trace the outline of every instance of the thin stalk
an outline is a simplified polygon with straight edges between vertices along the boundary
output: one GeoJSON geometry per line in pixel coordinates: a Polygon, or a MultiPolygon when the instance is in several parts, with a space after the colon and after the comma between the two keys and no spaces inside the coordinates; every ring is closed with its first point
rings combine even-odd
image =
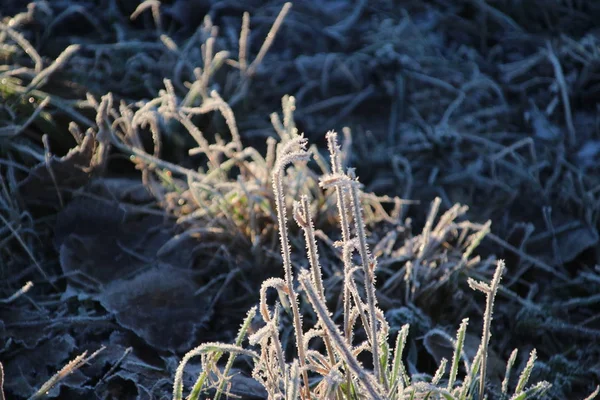
{"type": "MultiPolygon", "coordinates": [[[[301,198],[299,214],[295,213],[295,219],[302,228],[304,232],[308,256],[314,283],[320,296],[322,301],[326,303],[326,299],[323,285],[321,268],[318,257],[317,245],[314,232],[314,227],[310,212],[310,206],[307,196],[302,196],[301,198]]],[[[329,359],[332,365],[336,364],[332,346],[328,335],[324,335],[324,340],[329,359]]]]}
{"type": "MultiPolygon", "coordinates": [[[[343,313],[344,323],[343,328],[344,334],[349,345],[351,344],[351,333],[350,320],[351,306],[350,299],[351,295],[350,290],[350,286],[348,280],[352,279],[352,275],[347,273],[348,269],[352,268],[351,262],[347,263],[344,257],[344,267],[346,271],[344,275],[343,304],[343,313]]],[[[336,196],[338,211],[340,218],[340,223],[342,230],[342,245],[345,247],[350,237],[350,231],[348,219],[346,200],[344,194],[344,187],[341,185],[335,185],[336,196]]],[[[337,174],[342,172],[342,168],[340,156],[340,148],[337,142],[337,133],[333,131],[329,131],[326,135],[330,155],[332,174],[337,174]]],[[[350,374],[347,374],[346,382],[348,393],[347,393],[349,399],[352,382],[350,374]]]]}
{"type": "Polygon", "coordinates": [[[491,327],[493,308],[495,297],[499,287],[500,282],[505,265],[503,260],[499,260],[492,280],[489,285],[482,282],[476,281],[470,278],[468,282],[471,288],[474,289],[479,290],[486,294],[486,308],[484,316],[484,321],[481,345],[481,361],[480,384],[479,399],[483,400],[484,396],[485,383],[487,368],[487,361],[489,340],[491,335],[491,327]]]}
{"type": "MultiPolygon", "coordinates": [[[[356,232],[359,240],[359,252],[361,257],[364,276],[364,282],[369,312],[370,326],[372,342],[371,341],[375,376],[380,383],[383,378],[379,356],[377,327],[377,320],[375,310],[376,302],[374,280],[374,272],[375,262],[371,260],[366,241],[366,236],[360,203],[358,184],[357,182],[350,187],[351,201],[352,201],[356,232]]],[[[351,179],[355,179],[354,171],[349,168],[349,175],[351,179]]]]}
{"type": "Polygon", "coordinates": [[[278,162],[272,176],[276,205],[280,238],[287,291],[293,315],[295,335],[299,359],[305,391],[308,399],[311,398],[307,371],[305,367],[306,365],[305,344],[303,338],[302,323],[299,311],[297,295],[293,286],[293,277],[291,261],[291,253],[287,230],[287,220],[282,176],[287,165],[295,161],[307,160],[309,156],[304,150],[306,143],[306,139],[300,137],[286,143],[280,154],[281,159],[278,162]],[[294,152],[290,151],[294,145],[299,146],[301,150],[294,152]]]}
{"type": "Polygon", "coordinates": [[[305,270],[300,275],[299,280],[309,300],[327,332],[337,346],[338,349],[345,362],[353,373],[358,381],[364,386],[371,399],[384,399],[381,395],[381,390],[378,383],[369,378],[369,375],[359,363],[350,347],[343,338],[341,333],[331,318],[327,309],[316,292],[309,275],[305,270]]]}

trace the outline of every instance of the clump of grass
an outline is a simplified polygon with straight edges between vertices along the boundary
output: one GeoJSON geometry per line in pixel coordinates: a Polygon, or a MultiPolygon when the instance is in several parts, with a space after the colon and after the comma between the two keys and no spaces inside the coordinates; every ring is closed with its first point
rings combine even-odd
{"type": "MultiPolygon", "coordinates": [[[[487,300],[480,347],[474,358],[470,360],[462,350],[468,323],[465,319],[458,330],[449,375],[446,370],[448,360],[443,359],[433,377],[409,376],[402,358],[409,328],[406,324],[398,333],[393,351],[388,344],[390,327],[376,302],[375,289],[376,259],[370,253],[364,228],[359,193],[360,185],[352,169],[341,172],[338,161],[340,156],[335,133],[330,132],[328,136],[333,173],[322,177],[320,185],[336,189],[344,240],[337,244],[344,249],[344,283],[343,324],[341,330],[334,316],[339,315],[327,305],[321,274],[308,198],[303,196],[294,206],[295,219],[304,231],[310,268],[300,270],[296,279],[292,269],[287,231],[286,204],[282,181],[286,166],[295,162],[304,162],[308,156],[305,139],[301,136],[278,145],[276,165],[272,177],[277,209],[285,279],[271,278],[264,282],[260,292],[260,314],[264,326],[248,337],[251,346],[258,350],[245,350],[242,346],[252,309],[234,345],[216,344],[202,345],[185,356],[175,377],[174,400],[183,397],[182,375],[184,366],[192,356],[202,354],[203,372],[188,399],[197,399],[205,391],[213,388],[220,397],[230,377],[227,372],[231,366],[229,361],[222,374],[215,364],[224,352],[247,355],[253,365],[253,377],[263,385],[270,398],[300,399],[323,398],[348,399],[358,398],[389,399],[441,398],[446,399],[481,399],[492,394],[492,389],[486,386],[486,368],[494,299],[499,288],[505,262],[499,260],[491,283],[469,280],[471,287],[486,294],[487,300]],[[281,342],[279,321],[282,309],[292,310],[297,356],[290,360],[285,357],[281,342]],[[270,307],[267,302],[267,289],[276,289],[280,300],[270,307]],[[299,312],[316,315],[317,323],[309,329],[299,312]],[[366,334],[366,341],[355,341],[359,323],[366,334]],[[459,360],[464,362],[464,377],[459,379],[459,360]],[[353,252],[358,252],[361,261],[357,266],[353,261],[353,252]],[[356,275],[363,275],[362,286],[357,285],[356,275]],[[301,306],[306,302],[312,306],[312,312],[301,306]],[[324,348],[314,344],[319,340],[325,344],[324,348]]],[[[551,387],[544,380],[527,387],[535,359],[534,350],[516,385],[511,399],[539,398],[551,387]]],[[[516,357],[514,352],[508,363],[502,395],[506,396],[510,371],[516,357]]]]}

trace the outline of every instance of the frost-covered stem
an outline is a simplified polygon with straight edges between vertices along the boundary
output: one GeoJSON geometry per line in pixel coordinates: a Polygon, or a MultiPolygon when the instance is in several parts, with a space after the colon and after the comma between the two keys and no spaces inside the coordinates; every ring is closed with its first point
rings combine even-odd
{"type": "Polygon", "coordinates": [[[306,160],[310,156],[305,151],[306,139],[300,137],[286,143],[280,154],[281,159],[278,161],[272,177],[278,219],[280,242],[281,246],[287,291],[293,315],[295,335],[299,361],[302,372],[303,381],[307,396],[310,400],[310,391],[307,372],[305,367],[306,363],[302,326],[296,294],[293,285],[293,275],[292,270],[289,239],[287,233],[287,222],[285,200],[283,190],[283,182],[282,177],[287,165],[295,161],[306,160]],[[291,152],[294,145],[299,146],[301,151],[291,152]]]}
{"type": "Polygon", "coordinates": [[[303,220],[297,222],[301,222],[301,226],[304,232],[309,261],[314,282],[320,296],[325,302],[325,295],[323,286],[321,269],[318,258],[318,253],[314,230],[313,222],[310,213],[310,206],[307,196],[302,196],[301,199],[300,206],[301,216],[303,220]]]}
{"type": "Polygon", "coordinates": [[[274,318],[270,316],[267,305],[267,289],[271,287],[276,289],[279,292],[284,290],[285,282],[279,278],[269,278],[261,284],[260,297],[260,312],[265,322],[269,327],[277,358],[279,362],[280,371],[285,371],[285,362],[281,343],[279,339],[277,319],[279,314],[279,309],[277,306],[273,314],[274,318]]]}
{"type": "Polygon", "coordinates": [[[505,265],[503,260],[498,260],[496,269],[490,285],[470,279],[468,282],[471,288],[481,291],[486,294],[486,308],[484,316],[484,321],[482,337],[480,348],[482,360],[481,361],[480,386],[479,399],[482,400],[484,397],[485,382],[487,365],[487,354],[489,342],[491,334],[490,330],[491,326],[493,309],[495,297],[499,287],[500,282],[505,265]]]}
{"type": "Polygon", "coordinates": [[[295,359],[287,372],[285,372],[286,380],[286,399],[297,399],[299,395],[300,389],[300,381],[299,377],[300,375],[298,363],[295,359]]]}
{"type": "Polygon", "coordinates": [[[255,59],[248,67],[246,71],[246,76],[253,76],[255,73],[258,66],[262,61],[264,57],[273,43],[275,39],[276,35],[292,5],[293,4],[290,2],[285,3],[273,24],[255,59]]]}
{"type": "MultiPolygon", "coordinates": [[[[353,266],[351,259],[353,250],[356,246],[356,239],[349,241],[345,243],[343,250],[343,259],[345,266],[345,280],[347,285],[344,295],[349,297],[348,298],[349,303],[351,297],[354,297],[354,301],[356,306],[356,310],[363,324],[368,339],[370,340],[370,333],[368,329],[369,324],[365,313],[364,312],[364,307],[356,286],[353,276],[354,272],[359,268],[353,266]]],[[[348,326],[347,339],[349,344],[352,344],[353,335],[351,317],[349,317],[348,326]]]]}
{"type": "Polygon", "coordinates": [[[457,376],[459,365],[460,360],[463,350],[464,340],[469,319],[465,317],[462,321],[457,333],[454,352],[451,367],[450,374],[448,379],[447,388],[450,392],[452,390],[457,376]]]}
{"type": "Polygon", "coordinates": [[[310,302],[328,334],[332,339],[345,362],[354,374],[356,378],[365,388],[371,399],[382,399],[378,383],[373,382],[369,379],[369,375],[359,363],[348,344],[344,340],[341,333],[331,318],[328,311],[315,290],[308,273],[304,271],[300,275],[299,280],[310,302]]]}
{"type": "Polygon", "coordinates": [[[48,82],[50,76],[59,69],[63,67],[71,56],[77,52],[81,47],[80,45],[70,45],[53,61],[51,65],[41,71],[35,76],[27,87],[26,87],[22,96],[24,96],[28,94],[32,91],[39,88],[44,85],[48,82]]]}
{"type": "Polygon", "coordinates": [[[244,349],[239,346],[220,343],[208,342],[210,343],[205,343],[193,349],[186,353],[176,370],[173,388],[173,400],[181,400],[183,396],[183,373],[186,366],[190,359],[198,355],[217,352],[222,353],[226,352],[245,355],[253,358],[254,359],[258,359],[259,357],[257,353],[253,351],[244,349]]]}
{"type": "MultiPolygon", "coordinates": [[[[353,266],[351,258],[353,250],[356,246],[356,240],[351,240],[344,242],[343,249],[344,277],[344,306],[349,309],[344,313],[344,327],[346,339],[349,346],[352,346],[354,318],[352,318],[351,297],[354,295],[356,306],[355,310],[360,317],[368,337],[369,337],[369,332],[367,328],[367,321],[364,313],[362,301],[356,289],[353,274],[356,268],[353,266]]],[[[346,378],[346,382],[348,393],[348,398],[351,398],[350,393],[352,386],[351,374],[347,374],[346,378]]]]}
{"type": "MultiPolygon", "coordinates": [[[[28,398],[31,400],[41,398],[46,396],[49,390],[53,388],[56,384],[83,366],[105,349],[105,347],[103,346],[87,358],[87,350],[72,360],[43,384],[38,391],[28,398]]],[[[2,389],[0,386],[0,392],[2,389]]]]}
{"type": "MultiPolygon", "coordinates": [[[[342,240],[344,247],[350,237],[350,231],[348,219],[346,200],[344,194],[344,188],[341,184],[337,184],[335,187],[338,211],[340,218],[340,223],[342,230],[342,240]]],[[[328,142],[328,146],[330,154],[332,174],[342,173],[342,169],[339,151],[340,149],[337,140],[337,133],[333,131],[329,131],[326,136],[328,142]]],[[[350,344],[350,332],[349,319],[351,306],[350,303],[350,295],[348,282],[344,281],[344,333],[350,344]]],[[[351,263],[349,264],[344,263],[345,268],[352,268],[351,263]]],[[[345,280],[349,277],[348,274],[344,274],[345,280]]]]}
{"type": "MultiPolygon", "coordinates": [[[[350,237],[350,232],[349,223],[347,215],[347,208],[344,196],[343,195],[343,185],[335,185],[338,209],[340,217],[340,223],[342,230],[342,238],[345,243],[350,237]]],[[[330,153],[332,169],[332,174],[343,173],[340,158],[340,149],[337,140],[337,133],[333,131],[329,131],[326,136],[330,153]]]]}
{"type": "Polygon", "coordinates": [[[521,394],[525,389],[525,387],[528,381],[534,366],[537,355],[536,349],[533,349],[530,354],[530,356],[525,367],[522,372],[520,376],[515,390],[515,394],[521,394]]]}
{"type": "MultiPolygon", "coordinates": [[[[246,318],[241,326],[235,341],[235,345],[241,347],[243,341],[246,336],[252,320],[256,314],[256,307],[252,307],[248,312],[246,318]]],[[[236,353],[231,353],[229,357],[223,372],[224,379],[220,383],[215,396],[214,400],[219,400],[221,395],[223,392],[226,380],[232,367],[236,357],[236,353]]]]}
{"type": "Polygon", "coordinates": [[[404,324],[397,335],[392,366],[390,373],[392,389],[388,392],[392,394],[396,386],[399,393],[403,392],[404,388],[410,385],[410,379],[403,364],[402,357],[409,331],[409,324],[404,324]]]}
{"type": "MultiPolygon", "coordinates": [[[[352,247],[348,246],[351,237],[349,220],[348,219],[348,207],[345,194],[345,185],[341,182],[334,184],[336,195],[337,205],[342,233],[343,261],[344,265],[343,313],[343,331],[348,344],[351,345],[352,341],[352,330],[350,322],[351,308],[351,284],[354,276],[349,272],[352,268],[352,263],[350,257],[352,247]]],[[[341,159],[341,150],[337,141],[337,133],[334,131],[329,131],[326,135],[330,157],[332,175],[343,175],[343,169],[341,159]]],[[[350,374],[347,374],[346,384],[349,398],[352,384],[350,374]]],[[[359,301],[356,308],[362,312],[362,307],[359,301]]]]}
{"type": "MultiPolygon", "coordinates": [[[[314,283],[323,302],[326,302],[326,298],[322,281],[322,276],[321,267],[319,263],[317,245],[314,232],[314,227],[310,212],[310,208],[309,201],[307,196],[302,196],[300,204],[300,215],[296,214],[295,216],[298,223],[302,228],[304,232],[308,256],[314,283]]],[[[329,359],[330,359],[331,365],[335,365],[336,363],[331,343],[328,335],[324,335],[324,340],[329,359]]]]}
{"type": "Polygon", "coordinates": [[[512,368],[516,360],[517,355],[518,353],[518,349],[514,349],[511,354],[507,363],[506,368],[505,377],[501,385],[502,394],[502,398],[503,400],[507,398],[507,392],[512,368]]]}
{"type": "MultiPolygon", "coordinates": [[[[351,198],[356,229],[359,242],[359,250],[362,261],[362,265],[364,274],[364,282],[369,312],[370,327],[371,331],[373,361],[376,377],[379,383],[382,379],[381,366],[379,356],[377,328],[377,319],[375,311],[376,302],[374,280],[374,271],[375,263],[371,260],[368,247],[367,246],[359,194],[358,182],[355,181],[350,187],[351,198]]],[[[349,169],[349,177],[354,180],[355,176],[353,169],[349,169]]]]}
{"type": "Polygon", "coordinates": [[[247,59],[248,43],[248,39],[250,35],[250,27],[249,29],[250,21],[250,16],[248,12],[244,12],[242,19],[242,26],[240,34],[239,43],[239,56],[238,58],[240,70],[242,75],[246,73],[247,65],[248,67],[247,59]]]}
{"type": "Polygon", "coordinates": [[[567,138],[568,140],[568,144],[572,146],[576,144],[577,137],[576,136],[576,130],[574,125],[570,103],[568,87],[561,64],[552,47],[552,46],[549,40],[547,43],[547,56],[553,67],[556,81],[560,90],[568,134],[567,138]]]}

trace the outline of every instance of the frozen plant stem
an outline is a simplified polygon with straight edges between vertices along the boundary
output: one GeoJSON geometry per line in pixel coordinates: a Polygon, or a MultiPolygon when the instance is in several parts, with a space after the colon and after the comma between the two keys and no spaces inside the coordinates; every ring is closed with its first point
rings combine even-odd
{"type": "Polygon", "coordinates": [[[316,292],[308,273],[304,270],[300,276],[299,280],[307,296],[328,334],[332,339],[344,360],[357,379],[365,388],[371,399],[382,399],[377,383],[370,381],[369,376],[361,366],[348,345],[343,339],[341,334],[335,325],[322,301],[316,292]]]}
{"type": "Polygon", "coordinates": [[[246,71],[247,76],[253,76],[275,39],[276,35],[292,5],[292,3],[290,2],[285,3],[273,24],[255,59],[248,67],[246,71]]]}
{"type": "Polygon", "coordinates": [[[491,332],[490,333],[494,300],[499,287],[500,282],[505,266],[504,260],[498,260],[496,269],[492,280],[489,285],[483,282],[473,280],[471,277],[468,281],[470,287],[475,290],[478,290],[486,294],[486,308],[484,316],[482,339],[480,347],[481,360],[479,400],[484,399],[484,394],[486,374],[487,364],[487,353],[491,332]]]}
{"type": "Polygon", "coordinates": [[[464,341],[469,318],[464,318],[457,332],[457,336],[455,344],[455,348],[454,352],[449,376],[447,386],[447,390],[452,391],[457,375],[460,361],[463,350],[464,341]]]}
{"type": "MultiPolygon", "coordinates": [[[[302,196],[300,204],[296,202],[294,205],[294,216],[298,225],[300,225],[304,232],[307,249],[307,253],[309,260],[314,283],[323,302],[326,303],[326,299],[322,279],[321,267],[319,263],[318,254],[313,222],[310,213],[310,208],[309,201],[307,196],[302,196]]],[[[324,341],[331,364],[332,365],[336,364],[332,346],[328,336],[324,335],[324,341]]]]}
{"type": "Polygon", "coordinates": [[[292,162],[308,160],[309,154],[305,151],[306,139],[301,136],[285,143],[279,155],[279,159],[273,172],[273,186],[276,205],[280,239],[285,275],[285,283],[293,315],[296,342],[306,397],[311,399],[307,372],[306,371],[306,358],[304,348],[302,325],[297,299],[297,295],[293,286],[293,276],[291,263],[290,246],[287,234],[287,219],[282,177],[285,171],[285,167],[292,162]],[[294,152],[294,147],[300,149],[294,152]]]}
{"type": "MultiPolygon", "coordinates": [[[[345,193],[345,186],[340,182],[333,185],[335,188],[338,212],[342,231],[342,242],[344,266],[343,315],[343,331],[347,342],[351,347],[352,339],[352,328],[350,323],[351,307],[351,290],[353,276],[351,272],[352,264],[350,257],[350,230],[348,218],[348,211],[345,193]]],[[[341,175],[343,170],[340,152],[341,150],[337,141],[337,133],[334,131],[328,131],[326,135],[330,156],[332,176],[341,175]]],[[[346,384],[349,398],[352,385],[350,374],[347,374],[346,384]]],[[[362,308],[359,302],[356,307],[362,312],[362,308]]],[[[322,181],[320,186],[325,186],[322,181]]]]}
{"type": "MultiPolygon", "coordinates": [[[[241,326],[236,339],[235,345],[241,347],[243,341],[246,336],[252,320],[256,314],[256,308],[254,307],[249,310],[246,318],[241,326]]],[[[220,383],[215,396],[214,400],[220,400],[220,397],[224,391],[225,385],[229,376],[229,373],[232,367],[236,357],[236,353],[230,353],[228,360],[223,372],[224,379],[220,383]]]]}
{"type": "Polygon", "coordinates": [[[296,216],[297,223],[300,225],[304,232],[307,249],[307,253],[311,267],[314,282],[321,298],[325,301],[325,295],[322,281],[320,264],[319,264],[317,247],[312,219],[310,213],[310,208],[309,201],[307,196],[302,196],[299,205],[296,203],[297,210],[296,216]]]}
{"type": "Polygon", "coordinates": [[[560,62],[554,51],[550,42],[547,42],[547,56],[553,67],[555,74],[557,83],[559,87],[566,121],[568,136],[568,144],[572,146],[576,145],[576,134],[572,116],[567,84],[560,62]]]}
{"type": "MultiPolygon", "coordinates": [[[[340,223],[342,230],[342,244],[344,247],[350,237],[350,232],[347,214],[347,207],[344,195],[344,187],[340,184],[336,184],[335,187],[338,210],[340,218],[340,223]]],[[[340,157],[340,149],[337,142],[337,134],[333,131],[329,131],[326,136],[330,153],[332,173],[334,175],[340,173],[342,168],[340,157]]],[[[350,289],[349,282],[344,282],[344,332],[348,341],[350,341],[351,335],[349,323],[350,309],[350,289]]],[[[351,263],[347,265],[345,264],[345,268],[351,268],[351,263]]],[[[351,278],[350,274],[344,274],[345,278],[348,276],[351,278]]]]}
{"type": "Polygon", "coordinates": [[[375,306],[376,299],[375,294],[374,279],[375,261],[371,259],[366,241],[366,236],[360,203],[358,183],[353,169],[349,169],[348,175],[353,181],[350,187],[351,199],[353,206],[353,211],[357,236],[359,241],[359,250],[362,261],[365,288],[369,313],[372,347],[373,361],[375,373],[378,382],[382,381],[382,374],[378,348],[377,321],[375,306]]]}
{"type": "Polygon", "coordinates": [[[106,348],[102,347],[88,357],[86,357],[88,351],[85,351],[80,355],[76,357],[72,360],[59,371],[44,383],[40,389],[29,398],[29,400],[32,400],[44,397],[46,396],[49,390],[53,388],[56,384],[81,367],[95,357],[106,348]]]}

